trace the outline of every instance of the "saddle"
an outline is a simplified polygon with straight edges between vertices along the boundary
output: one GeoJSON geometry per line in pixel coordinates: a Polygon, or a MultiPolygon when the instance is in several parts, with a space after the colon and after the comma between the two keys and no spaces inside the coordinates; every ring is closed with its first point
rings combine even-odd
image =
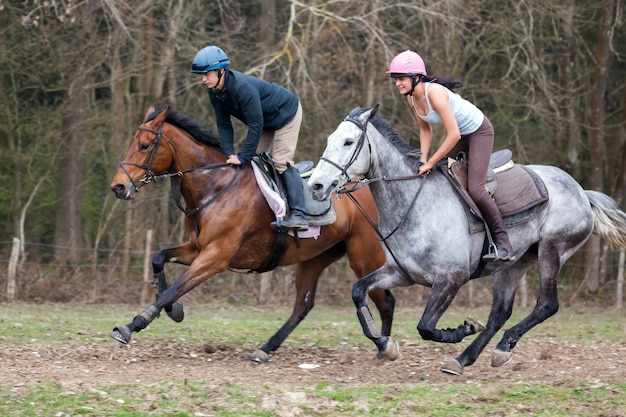
{"type": "MultiPolygon", "coordinates": [[[[249,273],[261,273],[273,270],[279,265],[289,246],[286,236],[291,235],[296,238],[296,246],[300,248],[300,238],[318,238],[321,225],[332,224],[336,219],[336,215],[332,201],[320,203],[313,201],[312,194],[305,192],[305,205],[310,226],[308,231],[294,233],[293,231],[281,232],[276,233],[276,238],[268,257],[259,269],[245,271],[249,273]]],[[[269,206],[277,217],[284,217],[286,210],[286,197],[281,178],[274,165],[272,157],[268,152],[253,156],[252,165],[256,181],[269,206]]],[[[300,173],[309,173],[313,167],[313,161],[304,161],[294,165],[300,173]]],[[[309,189],[303,184],[304,190],[309,189]]]]}
{"type": "MultiPolygon", "coordinates": [[[[274,212],[282,217],[279,206],[286,204],[286,196],[282,182],[279,174],[275,167],[271,154],[264,152],[253,157],[252,162],[254,165],[257,182],[270,206],[274,212]],[[263,192],[265,188],[271,190],[270,192],[263,192]],[[282,201],[276,201],[276,198],[282,199],[282,201]]],[[[300,173],[303,182],[305,205],[305,213],[310,226],[321,226],[331,224],[336,220],[336,214],[334,208],[333,200],[321,201],[314,200],[306,182],[308,177],[312,174],[314,163],[311,161],[296,162],[295,167],[300,173]]]]}
{"type": "MultiPolygon", "coordinates": [[[[490,159],[486,183],[487,191],[494,199],[503,216],[506,226],[510,227],[527,221],[539,212],[549,198],[547,190],[541,178],[532,170],[522,165],[515,164],[511,158],[513,153],[507,148],[493,153],[490,159]]],[[[469,221],[472,233],[484,230],[484,219],[480,211],[469,194],[467,187],[468,183],[467,174],[467,159],[464,154],[460,154],[456,159],[448,158],[448,164],[440,165],[440,169],[449,180],[461,199],[465,202],[473,218],[469,221]]]]}

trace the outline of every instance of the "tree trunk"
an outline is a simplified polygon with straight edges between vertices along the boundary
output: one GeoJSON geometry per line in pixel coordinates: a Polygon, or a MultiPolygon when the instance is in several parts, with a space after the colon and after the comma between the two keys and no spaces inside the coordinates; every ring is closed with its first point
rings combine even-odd
{"type": "MultiPolygon", "coordinates": [[[[565,149],[565,155],[564,166],[569,173],[576,179],[580,179],[580,156],[582,144],[579,119],[581,114],[579,100],[575,94],[572,93],[568,94],[564,94],[562,106],[565,120],[557,125],[557,138],[565,136],[564,147],[556,145],[558,150],[565,149]]],[[[562,15],[563,23],[561,26],[561,32],[563,40],[561,53],[559,61],[560,84],[564,91],[572,92],[576,90],[577,82],[573,74],[575,66],[575,52],[572,48],[573,42],[573,35],[572,31],[575,9],[570,5],[562,15]]]]}
{"type": "MultiPolygon", "coordinates": [[[[589,146],[591,171],[589,175],[590,187],[595,190],[603,191],[604,185],[604,164],[606,160],[606,151],[603,132],[606,109],[606,101],[608,74],[611,55],[610,51],[611,37],[611,28],[613,24],[615,0],[604,0],[602,6],[596,57],[597,62],[591,97],[591,104],[589,138],[589,146]]],[[[588,289],[595,292],[599,285],[601,242],[597,237],[589,240],[587,261],[588,267],[585,278],[588,289]]]]}
{"type": "Polygon", "coordinates": [[[57,199],[56,226],[55,231],[56,259],[60,264],[71,263],[78,263],[81,258],[81,249],[83,245],[83,231],[81,214],[82,204],[82,196],[85,182],[86,170],[86,140],[83,127],[85,122],[89,117],[89,96],[88,83],[85,75],[77,80],[69,94],[70,106],[66,115],[62,120],[61,140],[62,148],[59,164],[61,168],[57,180],[57,199]]]}
{"type": "Polygon", "coordinates": [[[271,51],[276,46],[274,41],[276,33],[276,0],[265,0],[261,2],[261,9],[262,7],[260,22],[260,34],[261,36],[259,40],[266,53],[271,51]]]}
{"type": "MultiPolygon", "coordinates": [[[[373,106],[379,103],[382,97],[382,87],[380,69],[385,67],[384,57],[379,57],[379,51],[383,50],[378,38],[371,37],[367,41],[365,52],[363,58],[363,80],[364,100],[365,106],[373,106]]],[[[368,20],[373,27],[379,27],[379,19],[378,14],[372,13],[368,20]]],[[[375,10],[382,6],[380,0],[371,1],[368,9],[375,10]]]]}

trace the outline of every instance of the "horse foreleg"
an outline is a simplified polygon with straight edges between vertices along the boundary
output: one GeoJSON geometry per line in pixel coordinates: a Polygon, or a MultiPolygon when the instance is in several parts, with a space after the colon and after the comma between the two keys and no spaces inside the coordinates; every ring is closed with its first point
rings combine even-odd
{"type": "MultiPolygon", "coordinates": [[[[153,285],[155,289],[155,299],[157,300],[162,293],[168,289],[168,286],[164,270],[164,266],[166,262],[173,262],[185,265],[189,265],[197,255],[197,251],[193,247],[189,241],[188,243],[171,248],[160,250],[154,256],[152,260],[153,276],[153,285]]],[[[177,301],[164,307],[167,314],[174,322],[181,322],[184,318],[184,309],[182,303],[177,301]]]]}
{"type": "Polygon", "coordinates": [[[160,316],[160,311],[167,306],[171,306],[178,299],[214,274],[224,271],[227,267],[229,262],[224,259],[230,259],[227,254],[221,253],[224,256],[216,259],[216,254],[220,255],[220,248],[225,248],[227,244],[221,245],[217,242],[214,247],[203,250],[204,256],[198,256],[190,266],[190,268],[169,287],[158,296],[156,301],[137,316],[135,316],[130,324],[116,326],[109,336],[125,344],[130,342],[132,333],[140,331],[144,329],[156,318],[160,316]]]}
{"type": "MultiPolygon", "coordinates": [[[[360,279],[354,284],[352,292],[352,298],[357,310],[357,316],[362,327],[365,336],[374,342],[378,349],[377,358],[381,359],[396,360],[400,354],[398,344],[389,334],[391,327],[391,318],[383,315],[383,331],[377,326],[369,308],[366,300],[369,293],[376,290],[387,290],[399,284],[396,281],[397,276],[393,270],[385,264],[382,267],[370,274],[360,279]]],[[[387,302],[393,306],[385,313],[393,315],[393,307],[395,300],[389,291],[386,291],[385,296],[393,298],[393,303],[388,297],[387,302]]]]}
{"type": "MultiPolygon", "coordinates": [[[[153,304],[137,316],[134,317],[131,323],[117,325],[110,334],[111,337],[125,344],[130,343],[132,332],[138,332],[146,328],[148,324],[160,315],[160,309],[153,304]]],[[[157,300],[162,293],[168,289],[168,285],[166,279],[164,271],[164,264],[174,256],[173,254],[179,247],[159,250],[153,257],[152,261],[153,273],[153,286],[155,289],[155,297],[157,300]]],[[[184,310],[181,303],[175,302],[165,306],[166,312],[174,321],[179,322],[183,320],[184,316],[184,310]]]]}
{"type": "MultiPolygon", "coordinates": [[[[385,263],[385,256],[380,250],[380,244],[372,237],[373,244],[367,241],[368,246],[364,247],[360,245],[352,245],[348,246],[348,255],[351,269],[354,271],[357,277],[363,277],[376,270],[385,263]],[[369,256],[362,256],[365,252],[369,256]]],[[[368,294],[378,309],[382,324],[381,334],[384,336],[390,336],[391,332],[395,307],[395,298],[389,289],[371,289],[368,294]]]]}
{"type": "Polygon", "coordinates": [[[373,290],[368,293],[369,296],[375,304],[379,312],[382,324],[381,333],[384,336],[390,336],[391,332],[395,307],[395,298],[390,290],[373,290]]]}
{"type": "Polygon", "coordinates": [[[146,328],[150,322],[151,322],[160,315],[160,310],[154,304],[151,305],[139,315],[134,317],[131,323],[125,325],[121,324],[116,326],[110,334],[111,337],[122,343],[126,344],[130,342],[132,332],[138,332],[146,328]]]}
{"type": "Polygon", "coordinates": [[[477,333],[485,329],[483,324],[473,319],[468,318],[460,325],[456,328],[437,329],[436,326],[442,316],[451,304],[463,282],[451,275],[447,277],[438,277],[434,281],[430,297],[417,327],[418,332],[423,339],[443,343],[457,343],[463,340],[467,336],[477,333]]]}
{"type": "Polygon", "coordinates": [[[280,347],[284,341],[313,308],[318,280],[321,273],[327,266],[334,262],[342,256],[321,256],[301,263],[296,266],[295,277],[296,297],[291,315],[283,325],[261,348],[254,351],[249,356],[250,360],[257,362],[267,362],[269,359],[269,353],[274,351],[280,347]]]}

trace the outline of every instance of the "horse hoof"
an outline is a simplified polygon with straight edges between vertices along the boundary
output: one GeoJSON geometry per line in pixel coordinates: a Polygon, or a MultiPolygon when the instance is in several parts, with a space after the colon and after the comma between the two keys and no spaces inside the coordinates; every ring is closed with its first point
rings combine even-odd
{"type": "Polygon", "coordinates": [[[464,326],[465,325],[473,326],[475,333],[478,333],[483,331],[486,330],[486,326],[484,324],[477,320],[471,317],[467,317],[464,322],[464,326]]]}
{"type": "Polygon", "coordinates": [[[464,367],[460,363],[457,359],[452,359],[442,366],[440,369],[442,372],[447,373],[453,375],[461,375],[463,372],[464,367]]]}
{"type": "Polygon", "coordinates": [[[385,348],[382,352],[382,356],[388,360],[393,361],[395,361],[400,355],[400,351],[398,342],[390,337],[388,338],[387,344],[385,348]]]}
{"type": "Polygon", "coordinates": [[[494,367],[499,367],[504,365],[510,362],[512,358],[512,352],[507,352],[498,350],[494,350],[492,357],[491,366],[494,367]]]}
{"type": "Polygon", "coordinates": [[[110,334],[111,337],[116,340],[124,344],[128,344],[130,342],[131,338],[131,333],[129,328],[125,325],[117,325],[110,334]]]}
{"type": "Polygon", "coordinates": [[[260,363],[267,363],[269,360],[269,354],[264,351],[260,349],[257,349],[249,355],[249,359],[252,361],[260,363]]]}
{"type": "Polygon", "coordinates": [[[166,312],[168,316],[169,317],[174,321],[178,323],[178,322],[182,322],[184,318],[184,311],[182,303],[178,302],[174,302],[171,306],[171,310],[170,308],[169,312],[166,308],[166,312]]]}

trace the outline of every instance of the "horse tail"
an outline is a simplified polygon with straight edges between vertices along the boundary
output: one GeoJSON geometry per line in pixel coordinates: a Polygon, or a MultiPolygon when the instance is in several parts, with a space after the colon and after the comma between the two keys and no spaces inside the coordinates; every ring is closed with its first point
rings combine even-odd
{"type": "Polygon", "coordinates": [[[600,192],[589,190],[584,190],[590,202],[594,217],[594,229],[593,233],[605,238],[612,246],[616,245],[626,249],[626,214],[619,206],[616,201],[609,196],[600,192]]]}

